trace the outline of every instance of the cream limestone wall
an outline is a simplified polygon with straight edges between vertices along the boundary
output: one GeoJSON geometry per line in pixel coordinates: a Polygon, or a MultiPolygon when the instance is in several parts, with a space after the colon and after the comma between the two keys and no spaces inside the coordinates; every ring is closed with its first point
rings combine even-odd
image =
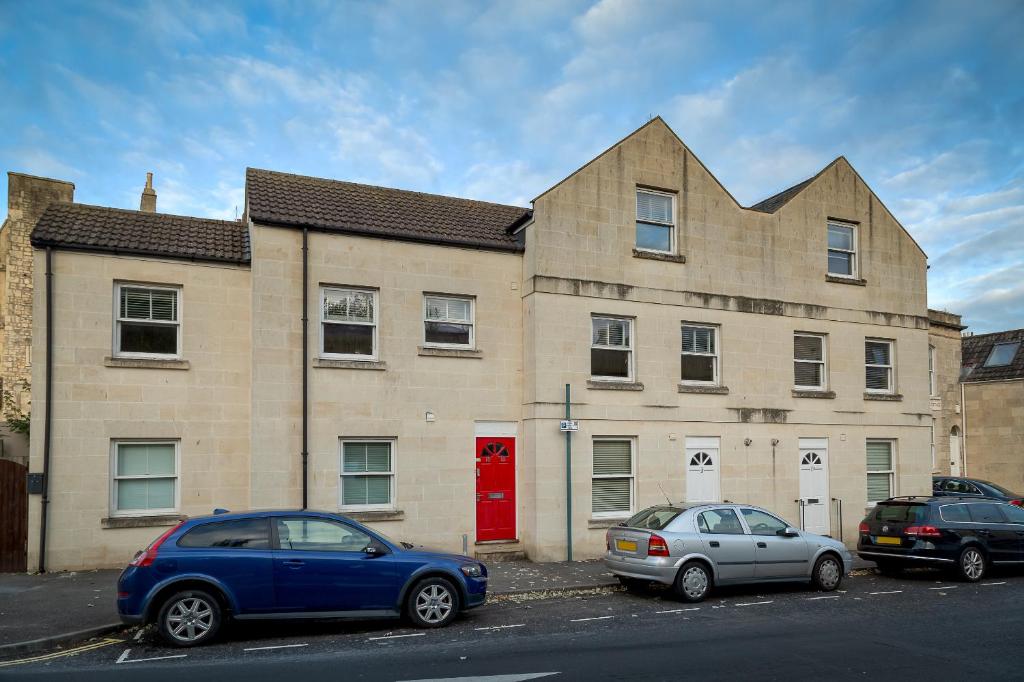
{"type": "Polygon", "coordinates": [[[951,451],[950,446],[952,429],[956,427],[960,444],[960,474],[965,475],[963,467],[963,424],[959,376],[962,362],[960,321],[960,317],[939,311],[929,311],[930,325],[928,343],[936,349],[935,360],[936,394],[929,399],[935,426],[935,460],[934,473],[948,475],[951,468],[951,451]],[[957,326],[946,326],[951,323],[957,326]]]}
{"type": "MultiPolygon", "coordinates": [[[[461,552],[463,534],[467,534],[471,552],[475,538],[475,421],[519,421],[521,416],[522,318],[521,255],[310,232],[309,425],[310,508],[339,509],[340,438],[394,438],[396,442],[396,513],[363,516],[369,524],[394,537],[461,552]],[[319,287],[323,284],[378,288],[379,356],[385,367],[351,366],[339,367],[319,361],[319,287]],[[477,357],[439,357],[420,354],[424,291],[475,296],[477,357]],[[424,418],[427,411],[436,415],[432,423],[424,418]]],[[[301,230],[253,227],[253,413],[252,507],[298,507],[301,502],[301,230]]],[[[518,499],[521,520],[534,503],[521,480],[518,499]]],[[[521,463],[526,451],[521,432],[518,453],[521,463]]]]}
{"type": "Polygon", "coordinates": [[[964,475],[991,481],[1019,494],[1024,494],[1024,379],[1005,381],[973,382],[964,384],[967,432],[967,470],[964,475]]]}
{"type": "MultiPolygon", "coordinates": [[[[208,514],[216,507],[243,509],[248,506],[250,459],[250,271],[242,267],[58,251],[53,253],[54,295],[53,417],[47,555],[47,570],[122,566],[165,529],[149,523],[137,528],[109,527],[111,439],[162,438],[180,440],[180,513],[188,515],[208,514]],[[182,357],[189,363],[188,369],[147,369],[104,366],[111,353],[114,281],[126,281],[181,285],[182,357]]],[[[33,339],[33,407],[31,471],[42,472],[45,368],[45,254],[36,249],[33,339]]],[[[40,496],[30,496],[29,567],[38,566],[40,496]]]]}
{"type": "Polygon", "coordinates": [[[866,502],[866,438],[897,440],[895,494],[927,493],[930,489],[927,310],[925,256],[844,159],[838,159],[777,213],[769,215],[742,209],[658,118],[537,199],[533,223],[527,227],[524,266],[524,402],[532,470],[522,475],[535,483],[537,503],[532,522],[531,557],[542,560],[564,559],[565,513],[564,438],[558,431],[565,382],[573,386],[573,417],[581,420],[581,431],[574,436],[573,517],[576,557],[598,556],[603,550],[606,521],[591,520],[592,436],[631,436],[637,439],[635,511],[664,500],[659,484],[675,502],[685,495],[685,437],[721,436],[722,498],[764,504],[798,523],[799,470],[798,437],[829,438],[829,494],[843,501],[843,539],[853,544],[866,502]],[[590,321],[592,313],[634,317],[636,380],[644,385],[638,392],[590,388],[590,321]],[[636,186],[676,192],[678,258],[669,263],[634,255],[636,186]],[[720,324],[722,395],[679,393],[680,322],[720,324]],[[797,331],[827,334],[829,397],[809,399],[793,396],[793,333],[797,331]],[[826,271],[828,218],[858,223],[860,283],[831,282],[826,271]],[[892,339],[895,343],[897,400],[870,400],[864,393],[864,338],[892,339]]]}

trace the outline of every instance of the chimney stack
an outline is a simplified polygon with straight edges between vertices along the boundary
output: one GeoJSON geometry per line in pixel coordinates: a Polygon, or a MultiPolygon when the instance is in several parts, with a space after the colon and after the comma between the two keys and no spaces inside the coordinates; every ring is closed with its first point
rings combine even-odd
{"type": "Polygon", "coordinates": [[[156,206],[157,196],[152,184],[153,172],[147,172],[146,185],[141,196],[140,207],[140,211],[154,213],[156,212],[156,206]]]}

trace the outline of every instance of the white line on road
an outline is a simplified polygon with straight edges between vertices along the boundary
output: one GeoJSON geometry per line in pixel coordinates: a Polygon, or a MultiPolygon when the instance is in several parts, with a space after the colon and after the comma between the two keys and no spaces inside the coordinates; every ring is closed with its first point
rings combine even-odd
{"type": "Polygon", "coordinates": [[[126,649],[120,656],[117,660],[118,661],[115,662],[119,664],[124,662],[127,658],[131,650],[132,649],[126,649]]]}
{"type": "Polygon", "coordinates": [[[955,589],[958,587],[954,585],[950,585],[950,586],[937,587],[927,588],[930,590],[946,590],[955,589]]]}
{"type": "Polygon", "coordinates": [[[174,655],[157,657],[142,659],[137,659],[120,661],[118,662],[128,663],[147,662],[152,661],[183,658],[187,657],[187,654],[181,654],[179,655],[174,655]]]}
{"type": "Polygon", "coordinates": [[[667,610],[655,612],[657,614],[664,614],[686,612],[695,611],[700,610],[700,607],[695,607],[691,608],[667,610]]]}
{"type": "Polygon", "coordinates": [[[994,585],[1003,585],[1007,583],[1004,581],[1002,582],[996,582],[980,583],[985,586],[994,585]]]}
{"type": "Polygon", "coordinates": [[[491,630],[502,629],[522,627],[526,624],[511,624],[509,625],[504,625],[490,626],[484,627],[476,628],[474,629],[478,631],[491,630]]]}
{"type": "Polygon", "coordinates": [[[823,596],[818,596],[805,599],[808,600],[815,600],[832,599],[836,599],[841,598],[841,595],[825,595],[823,596]]]}
{"type": "Polygon", "coordinates": [[[391,635],[375,637],[368,638],[368,641],[383,640],[399,638],[416,637],[425,635],[425,633],[413,633],[409,634],[391,635]]]}
{"type": "Polygon", "coordinates": [[[734,606],[741,607],[756,605],[760,605],[773,604],[773,599],[768,601],[763,601],[747,603],[738,603],[734,606]]]}
{"type": "Polygon", "coordinates": [[[140,629],[135,635],[133,639],[135,640],[133,641],[140,641],[144,633],[144,629],[140,629]]]}
{"type": "Polygon", "coordinates": [[[583,618],[575,619],[571,619],[570,622],[580,622],[598,620],[611,619],[615,617],[614,615],[606,615],[608,616],[594,617],[583,618]]]}
{"type": "Polygon", "coordinates": [[[280,645],[246,648],[242,651],[258,651],[291,648],[305,647],[309,645],[306,643],[302,643],[298,644],[280,645]]]}
{"type": "Polygon", "coordinates": [[[904,592],[901,590],[896,590],[892,591],[884,591],[867,593],[870,595],[879,595],[896,594],[904,592]]]}

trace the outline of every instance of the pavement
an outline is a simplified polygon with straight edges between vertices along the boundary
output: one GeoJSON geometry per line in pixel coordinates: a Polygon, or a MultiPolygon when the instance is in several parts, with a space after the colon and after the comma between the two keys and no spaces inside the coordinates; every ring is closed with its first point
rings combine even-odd
{"type": "MultiPolygon", "coordinates": [[[[116,581],[120,571],[113,569],[33,575],[27,574],[0,574],[0,659],[54,649],[121,630],[123,626],[118,618],[115,605],[116,581]]],[[[542,598],[569,591],[603,588],[619,584],[599,559],[570,562],[535,563],[527,561],[488,562],[490,599],[499,600],[508,595],[528,595],[532,598],[542,598]]],[[[872,565],[855,558],[854,569],[867,567],[872,565]]]]}

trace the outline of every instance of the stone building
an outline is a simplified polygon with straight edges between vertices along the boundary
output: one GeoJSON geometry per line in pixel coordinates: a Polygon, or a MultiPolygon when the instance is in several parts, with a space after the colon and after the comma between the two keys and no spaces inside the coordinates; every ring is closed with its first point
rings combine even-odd
{"type": "MultiPolygon", "coordinates": [[[[519,553],[541,561],[564,559],[567,552],[567,502],[575,558],[601,554],[605,528],[658,501],[725,499],[767,505],[792,523],[853,542],[865,506],[890,495],[926,493],[932,472],[929,343],[925,254],[842,156],[812,178],[753,206],[742,207],[659,117],[654,119],[536,198],[531,209],[253,169],[247,171],[244,221],[215,221],[54,201],[35,223],[32,471],[43,470],[47,406],[51,430],[46,565],[49,569],[120,565],[168,524],[215,508],[309,507],[340,510],[398,537],[484,556],[519,553]],[[571,499],[566,495],[566,385],[571,390],[571,499]],[[50,258],[53,329],[46,330],[46,258],[50,258]],[[47,347],[52,347],[52,397],[44,393],[47,347]]],[[[40,564],[41,507],[30,500],[30,565],[40,564]]]]}
{"type": "Polygon", "coordinates": [[[964,429],[960,380],[961,357],[961,334],[966,327],[962,325],[960,316],[949,312],[929,310],[929,390],[932,419],[931,441],[933,474],[958,476],[966,475],[963,460],[963,439],[964,429]]]}
{"type": "Polygon", "coordinates": [[[964,400],[963,429],[967,436],[964,456],[967,475],[996,483],[1016,493],[1024,493],[1024,347],[1024,328],[1007,331],[963,337],[962,346],[963,359],[961,376],[964,400]]]}

